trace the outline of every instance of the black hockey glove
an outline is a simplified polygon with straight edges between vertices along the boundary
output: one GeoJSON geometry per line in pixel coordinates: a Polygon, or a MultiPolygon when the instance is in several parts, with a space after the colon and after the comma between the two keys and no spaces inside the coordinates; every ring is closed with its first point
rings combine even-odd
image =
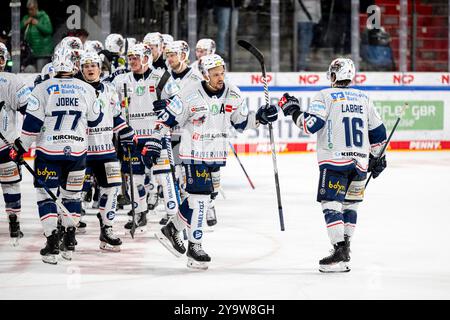
{"type": "Polygon", "coordinates": [[[159,134],[154,134],[146,143],[141,153],[142,162],[144,163],[147,168],[151,168],[153,164],[157,164],[157,160],[160,156],[162,147],[161,139],[161,135],[159,134]]]}
{"type": "Polygon", "coordinates": [[[371,153],[369,156],[369,163],[368,172],[372,172],[372,174],[373,178],[377,178],[384,169],[386,168],[387,164],[385,154],[381,157],[374,157],[371,153]]]}
{"type": "Polygon", "coordinates": [[[153,108],[154,112],[156,112],[158,116],[159,116],[165,112],[168,104],[168,100],[164,99],[160,99],[162,100],[157,100],[153,102],[153,108]]]}
{"type": "Polygon", "coordinates": [[[275,122],[278,118],[278,110],[276,106],[274,105],[269,105],[271,106],[264,105],[259,108],[256,114],[256,120],[260,123],[264,125],[266,125],[270,122],[275,122]]]}
{"type": "Polygon", "coordinates": [[[130,151],[133,152],[136,145],[136,137],[134,133],[134,130],[130,127],[128,126],[119,131],[119,140],[122,147],[126,155],[127,153],[128,155],[128,150],[130,147],[130,151]]]}
{"type": "Polygon", "coordinates": [[[17,138],[11,148],[9,152],[9,155],[10,159],[19,164],[23,162],[24,161],[23,156],[27,151],[24,147],[22,142],[20,138],[17,138]]]}
{"type": "Polygon", "coordinates": [[[285,116],[287,116],[291,115],[291,116],[298,111],[301,111],[300,104],[298,100],[298,99],[293,96],[291,96],[287,93],[285,93],[280,100],[279,99],[278,105],[282,110],[285,116]]]}

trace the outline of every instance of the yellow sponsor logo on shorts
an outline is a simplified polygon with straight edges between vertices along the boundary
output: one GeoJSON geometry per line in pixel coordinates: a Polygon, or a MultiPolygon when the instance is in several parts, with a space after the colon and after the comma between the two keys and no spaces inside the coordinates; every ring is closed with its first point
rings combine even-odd
{"type": "Polygon", "coordinates": [[[56,171],[48,170],[47,167],[46,168],[42,170],[38,168],[37,171],[36,170],[38,176],[45,176],[45,180],[46,180],[50,177],[56,177],[57,175],[56,171]]]}
{"type": "Polygon", "coordinates": [[[204,178],[206,180],[210,178],[210,173],[208,173],[205,169],[201,172],[200,172],[196,170],[196,176],[199,178],[204,178]]]}
{"type": "Polygon", "coordinates": [[[331,181],[329,181],[329,186],[328,184],[329,189],[333,189],[336,190],[336,194],[341,193],[339,192],[344,192],[345,190],[345,186],[340,185],[340,182],[338,181],[334,184],[331,183],[331,181]]]}

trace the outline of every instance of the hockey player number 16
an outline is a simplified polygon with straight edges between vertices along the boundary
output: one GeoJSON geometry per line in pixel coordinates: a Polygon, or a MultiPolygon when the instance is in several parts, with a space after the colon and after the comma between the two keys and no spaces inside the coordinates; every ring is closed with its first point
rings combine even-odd
{"type": "Polygon", "coordinates": [[[364,127],[363,126],[363,120],[359,118],[353,118],[352,117],[351,122],[349,117],[344,117],[342,121],[343,121],[345,129],[345,134],[346,146],[348,147],[352,147],[352,139],[353,141],[353,145],[357,147],[362,147],[363,143],[363,132],[359,129],[364,127]]]}
{"type": "MultiPolygon", "coordinates": [[[[57,118],[55,125],[54,131],[59,131],[61,128],[61,124],[63,120],[64,117],[67,113],[66,111],[53,111],[52,114],[52,116],[56,116],[57,118]]],[[[78,124],[78,122],[81,116],[82,112],[80,111],[69,110],[68,112],[69,115],[75,115],[71,128],[71,130],[75,130],[78,124]]]]}

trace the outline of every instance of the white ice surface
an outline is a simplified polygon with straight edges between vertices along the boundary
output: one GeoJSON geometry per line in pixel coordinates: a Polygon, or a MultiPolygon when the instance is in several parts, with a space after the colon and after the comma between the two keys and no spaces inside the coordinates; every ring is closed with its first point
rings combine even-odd
{"type": "MultiPolygon", "coordinates": [[[[102,253],[98,248],[98,222],[94,215],[87,216],[88,234],[77,236],[78,244],[73,262],[62,262],[55,266],[42,263],[39,253],[45,242],[38,216],[30,174],[24,171],[22,229],[25,234],[19,247],[13,248],[9,245],[8,227],[5,213],[0,216],[0,299],[280,299],[450,299],[450,152],[425,152],[420,153],[388,153],[388,170],[368,185],[365,202],[360,206],[357,228],[352,246],[352,272],[344,274],[322,274],[318,272],[318,260],[327,255],[330,247],[320,206],[315,200],[318,175],[315,154],[278,155],[278,163],[286,231],[280,232],[271,156],[242,156],[241,159],[256,186],[256,190],[251,190],[236,160],[230,156],[227,167],[222,170],[222,184],[227,198],[217,200],[218,223],[214,232],[205,234],[204,247],[213,259],[208,271],[193,271],[186,268],[186,257],[176,259],[152,237],[158,225],[152,224],[150,230],[133,240],[128,236],[121,236],[124,242],[121,253],[102,253]]],[[[126,215],[116,217],[115,229],[123,235],[126,215]]]]}

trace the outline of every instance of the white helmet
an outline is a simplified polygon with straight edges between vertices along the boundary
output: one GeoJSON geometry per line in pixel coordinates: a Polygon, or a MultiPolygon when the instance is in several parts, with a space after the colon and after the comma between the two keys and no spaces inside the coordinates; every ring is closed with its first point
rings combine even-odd
{"type": "Polygon", "coordinates": [[[145,37],[144,38],[143,43],[147,45],[154,45],[158,46],[158,51],[160,55],[162,52],[163,43],[163,39],[162,35],[158,32],[153,32],[151,33],[147,33],[145,37]]]}
{"type": "Polygon", "coordinates": [[[174,40],[174,39],[172,35],[168,34],[163,34],[161,35],[163,39],[163,46],[165,47],[169,44],[175,41],[174,40]]]}
{"type": "Polygon", "coordinates": [[[4,43],[0,42],[0,56],[4,58],[4,63],[0,65],[0,67],[4,68],[6,64],[9,59],[9,53],[7,48],[4,43]]]}
{"type": "Polygon", "coordinates": [[[102,63],[100,56],[96,53],[87,51],[81,57],[80,62],[80,66],[81,66],[87,63],[97,63],[100,69],[101,69],[102,63]]]}
{"type": "Polygon", "coordinates": [[[165,53],[175,53],[179,56],[178,57],[181,62],[185,62],[189,59],[190,50],[187,42],[182,40],[178,40],[171,43],[167,45],[165,49],[165,53]],[[185,57],[186,58],[182,59],[181,54],[185,52],[185,57]]]}
{"type": "Polygon", "coordinates": [[[134,45],[128,52],[127,55],[130,56],[136,55],[141,57],[141,63],[143,66],[148,65],[150,66],[153,62],[151,48],[147,45],[142,43],[134,45]],[[148,63],[145,64],[143,61],[145,56],[147,56],[149,60],[148,59],[148,63]]]}
{"type": "Polygon", "coordinates": [[[60,45],[75,52],[75,54],[79,56],[82,54],[83,50],[83,44],[81,40],[77,37],[76,37],[69,36],[62,39],[60,45]]]}
{"type": "Polygon", "coordinates": [[[225,64],[224,60],[219,55],[215,54],[210,54],[212,55],[207,55],[200,58],[199,64],[199,68],[202,74],[204,75],[208,75],[208,70],[209,70],[216,67],[222,66],[226,67],[225,64]]]}
{"type": "Polygon", "coordinates": [[[137,42],[136,38],[126,38],[126,40],[128,43],[128,48],[132,48],[133,46],[137,44],[137,42]]]}
{"type": "Polygon", "coordinates": [[[214,40],[206,38],[199,40],[196,45],[196,49],[201,49],[206,50],[208,55],[214,54],[216,50],[216,45],[214,40]]]}
{"type": "Polygon", "coordinates": [[[347,58],[338,58],[334,60],[333,60],[330,65],[327,74],[327,78],[328,80],[332,80],[331,76],[334,72],[336,78],[332,81],[333,85],[336,81],[350,80],[351,82],[355,76],[355,68],[354,64],[352,60],[347,58]]]}
{"type": "Polygon", "coordinates": [[[84,45],[84,48],[86,52],[93,52],[98,53],[104,49],[103,45],[100,41],[96,40],[87,40],[84,45]]]}
{"type": "Polygon", "coordinates": [[[120,34],[113,33],[113,34],[108,35],[106,39],[105,40],[105,49],[113,53],[119,54],[123,54],[124,52],[124,48],[125,44],[124,39],[120,34]]]}
{"type": "Polygon", "coordinates": [[[69,49],[62,46],[56,50],[53,56],[53,60],[52,62],[54,69],[56,73],[61,72],[68,72],[73,73],[75,66],[73,59],[74,58],[72,50],[69,49]]]}
{"type": "Polygon", "coordinates": [[[41,73],[41,77],[43,78],[47,75],[49,75],[51,79],[52,78],[53,78],[56,73],[54,68],[53,63],[48,63],[42,68],[41,73]]]}

